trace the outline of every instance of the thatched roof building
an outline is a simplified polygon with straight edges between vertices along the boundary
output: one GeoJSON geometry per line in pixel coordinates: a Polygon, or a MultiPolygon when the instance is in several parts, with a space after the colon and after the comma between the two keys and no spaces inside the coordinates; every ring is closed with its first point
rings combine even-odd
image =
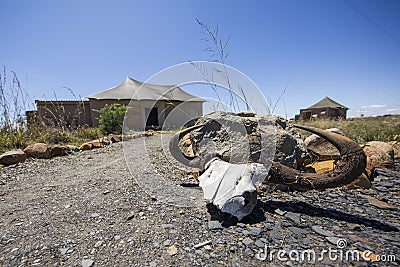
{"type": "Polygon", "coordinates": [[[318,102],[308,107],[309,108],[300,109],[299,119],[304,120],[310,120],[314,118],[337,119],[341,118],[346,119],[347,113],[348,108],[337,102],[328,97],[326,97],[318,102]]]}

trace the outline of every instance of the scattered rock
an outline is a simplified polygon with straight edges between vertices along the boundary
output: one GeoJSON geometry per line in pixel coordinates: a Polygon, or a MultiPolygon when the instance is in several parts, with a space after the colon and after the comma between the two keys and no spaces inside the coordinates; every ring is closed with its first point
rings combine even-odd
{"type": "Polygon", "coordinates": [[[385,202],[378,200],[374,198],[368,198],[368,202],[372,205],[381,209],[397,209],[397,207],[389,204],[385,202]]]}
{"type": "Polygon", "coordinates": [[[99,143],[100,141],[101,145],[105,145],[106,146],[111,144],[111,141],[107,138],[109,137],[103,137],[99,139],[99,143]]]}
{"type": "Polygon", "coordinates": [[[248,256],[253,255],[253,251],[249,248],[247,247],[244,252],[244,254],[248,256]]]}
{"type": "Polygon", "coordinates": [[[370,181],[365,173],[364,173],[361,175],[355,180],[351,183],[345,186],[345,187],[349,189],[353,189],[357,187],[362,188],[368,189],[372,187],[371,181],[370,181]]]}
{"type": "Polygon", "coordinates": [[[285,215],[285,217],[289,219],[293,222],[298,225],[301,223],[300,216],[300,214],[291,212],[287,212],[285,215]]]}
{"type": "Polygon", "coordinates": [[[167,253],[172,256],[178,253],[178,250],[176,246],[174,245],[173,245],[169,247],[168,246],[167,253]]]}
{"type": "Polygon", "coordinates": [[[66,145],[67,151],[66,149],[66,153],[77,152],[79,151],[79,147],[72,145],[66,145]]]}
{"type": "Polygon", "coordinates": [[[114,143],[120,142],[122,141],[122,137],[119,135],[111,134],[108,136],[108,140],[109,140],[114,143]]]}
{"type": "Polygon", "coordinates": [[[256,239],[255,245],[259,248],[264,248],[265,247],[265,243],[259,239],[257,241],[256,239]]]}
{"type": "Polygon", "coordinates": [[[286,214],[286,211],[283,211],[278,208],[279,209],[275,209],[274,212],[279,215],[282,216],[286,214]]]}
{"type": "Polygon", "coordinates": [[[243,239],[242,242],[244,245],[248,246],[253,243],[255,242],[251,239],[247,237],[243,239]]]}
{"type": "Polygon", "coordinates": [[[154,130],[148,130],[145,132],[145,136],[148,137],[155,135],[154,134],[154,130]]]}
{"type": "Polygon", "coordinates": [[[380,257],[379,255],[373,253],[369,250],[365,251],[359,251],[360,255],[360,259],[367,260],[365,261],[375,262],[379,261],[380,257]]]}
{"type": "Polygon", "coordinates": [[[89,267],[93,266],[94,262],[92,259],[83,259],[81,262],[81,266],[84,267],[89,267]]]}
{"type": "Polygon", "coordinates": [[[175,226],[172,224],[163,224],[160,226],[164,229],[167,229],[172,228],[175,226]]]}
{"type": "Polygon", "coordinates": [[[127,216],[127,221],[131,220],[135,217],[135,213],[134,212],[130,212],[127,216]]]}
{"type": "Polygon", "coordinates": [[[261,229],[257,227],[249,227],[248,230],[251,234],[251,235],[255,236],[259,236],[262,232],[262,229],[261,229]]]}
{"type": "Polygon", "coordinates": [[[334,166],[334,160],[326,160],[324,161],[318,161],[311,164],[307,166],[313,168],[317,174],[329,172],[329,171],[333,170],[334,166]]]}
{"type": "Polygon", "coordinates": [[[361,231],[362,229],[362,227],[358,224],[351,223],[347,223],[348,228],[353,231],[361,231]]]}
{"type": "Polygon", "coordinates": [[[98,140],[94,140],[87,143],[92,145],[90,146],[93,148],[101,148],[102,146],[101,142],[98,140]]]}
{"type": "Polygon", "coordinates": [[[399,159],[400,157],[400,142],[398,141],[392,141],[387,144],[391,145],[394,151],[394,157],[395,159],[399,159]]]}
{"type": "Polygon", "coordinates": [[[101,241],[97,241],[94,246],[96,248],[98,248],[102,246],[103,242],[100,240],[101,241]]]}
{"type": "Polygon", "coordinates": [[[27,157],[23,150],[17,149],[18,150],[14,150],[6,152],[0,155],[0,164],[6,166],[13,165],[25,161],[27,157]]]}
{"type": "Polygon", "coordinates": [[[66,154],[66,152],[68,149],[68,147],[67,146],[59,145],[51,145],[49,146],[51,157],[53,157],[62,156],[66,154]]]}
{"type": "Polygon", "coordinates": [[[220,222],[216,220],[211,220],[213,221],[209,221],[208,224],[208,229],[211,230],[218,230],[222,229],[222,226],[220,222]]]}
{"type": "Polygon", "coordinates": [[[342,240],[344,240],[334,236],[326,236],[326,240],[330,243],[336,245],[338,245],[338,242],[342,240]]]}
{"type": "Polygon", "coordinates": [[[378,149],[381,150],[387,154],[392,161],[394,160],[394,147],[389,144],[385,142],[379,141],[369,141],[371,142],[367,142],[366,145],[367,146],[373,147],[378,149]]]}
{"type": "Polygon", "coordinates": [[[192,131],[192,149],[204,156],[206,149],[208,153],[213,152],[218,153],[223,161],[234,163],[239,163],[258,162],[261,154],[261,138],[260,125],[265,128],[272,128],[271,132],[274,132],[274,144],[268,142],[268,137],[264,138],[263,142],[265,147],[273,145],[275,149],[275,154],[271,156],[275,161],[290,167],[295,168],[303,162],[307,154],[307,151],[299,132],[290,125],[287,120],[280,117],[267,115],[263,116],[242,114],[238,114],[216,111],[200,117],[195,124],[204,124],[203,128],[192,131]],[[226,129],[236,129],[228,134],[226,129]],[[206,132],[208,136],[204,136],[206,132]]]}
{"type": "Polygon", "coordinates": [[[92,148],[92,144],[88,143],[86,143],[82,144],[79,148],[79,150],[85,151],[86,150],[91,150],[92,148]]]}
{"type": "Polygon", "coordinates": [[[368,177],[372,177],[373,173],[373,171],[377,168],[393,168],[393,163],[394,165],[393,159],[389,154],[382,150],[376,147],[367,145],[363,147],[363,150],[367,157],[367,164],[366,169],[368,176],[368,177]]]}
{"type": "MultiPolygon", "coordinates": [[[[297,266],[303,263],[294,261],[281,261],[262,262],[255,257],[267,244],[270,248],[301,251],[309,249],[321,251],[330,247],[337,250],[338,237],[343,236],[352,244],[347,248],[363,251],[369,250],[379,255],[396,254],[400,246],[398,232],[400,228],[399,209],[380,209],[367,202],[370,197],[400,208],[400,177],[398,161],[394,161],[397,170],[377,169],[372,188],[367,190],[358,188],[350,191],[341,188],[302,192],[258,192],[258,209],[239,223],[229,225],[218,231],[208,231],[208,220],[216,220],[213,214],[207,213],[205,205],[191,208],[175,207],[149,197],[142,188],[128,179],[130,173],[123,160],[122,144],[115,144],[99,151],[93,150],[54,160],[32,160],[27,164],[21,164],[0,169],[0,202],[2,217],[0,230],[1,242],[5,250],[0,256],[0,265],[14,266],[23,265],[51,265],[80,266],[83,259],[93,259],[92,266],[138,265],[147,266],[205,265],[210,266],[229,264],[237,266],[255,266],[262,265],[297,266]],[[170,256],[167,250],[174,245],[178,253],[170,256]],[[250,227],[261,229],[260,235],[253,235],[250,227]],[[114,165],[116,158],[122,162],[114,165]],[[112,193],[103,195],[106,189],[112,193]],[[174,235],[169,230],[178,230],[174,235]],[[122,237],[115,241],[116,234],[122,237]],[[300,219],[300,226],[294,222],[300,219]]],[[[152,176],[154,169],[167,175],[171,182],[179,184],[187,178],[187,171],[176,170],[165,158],[155,137],[149,137],[145,141],[154,164],[142,165],[139,160],[131,162],[132,175],[152,176]]],[[[138,151],[142,140],[134,140],[123,145],[132,145],[133,151],[138,151]]],[[[368,265],[369,263],[346,262],[347,265],[368,265]]],[[[338,261],[323,262],[334,266],[338,261]]],[[[137,155],[131,155],[135,160],[137,155]]]]}
{"type": "MultiPolygon", "coordinates": [[[[313,161],[321,161],[337,159],[341,156],[337,148],[335,147],[323,138],[317,135],[313,134],[311,136],[307,137],[304,141],[304,143],[312,157],[313,161]]],[[[327,131],[329,131],[337,133],[343,135],[343,134],[339,129],[335,128],[327,129],[327,131]]]]}
{"type": "Polygon", "coordinates": [[[63,248],[59,249],[59,251],[61,255],[65,255],[67,253],[68,249],[69,248],[63,248]]]}
{"type": "Polygon", "coordinates": [[[293,233],[299,235],[305,235],[309,233],[309,231],[308,230],[296,227],[288,227],[289,230],[293,233]]]}
{"type": "Polygon", "coordinates": [[[209,245],[213,242],[210,240],[200,243],[197,244],[193,246],[194,249],[198,249],[204,246],[209,245]]]}
{"type": "Polygon", "coordinates": [[[47,144],[41,143],[36,143],[26,147],[23,151],[24,151],[27,157],[42,159],[47,159],[51,158],[51,152],[50,148],[47,144]]]}
{"type": "Polygon", "coordinates": [[[325,230],[318,226],[315,226],[315,225],[311,227],[312,230],[318,234],[324,236],[328,237],[330,236],[334,236],[334,234],[332,232],[328,231],[325,230]]]}

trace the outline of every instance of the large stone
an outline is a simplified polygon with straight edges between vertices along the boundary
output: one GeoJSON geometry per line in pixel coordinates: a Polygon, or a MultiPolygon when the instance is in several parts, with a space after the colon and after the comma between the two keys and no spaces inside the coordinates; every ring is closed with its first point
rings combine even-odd
{"type": "Polygon", "coordinates": [[[350,183],[351,184],[346,185],[346,188],[351,189],[359,187],[359,188],[363,188],[367,189],[371,188],[372,185],[370,180],[369,179],[366,174],[363,173],[363,174],[358,177],[357,179],[350,183]]]}
{"type": "Polygon", "coordinates": [[[362,148],[367,157],[367,162],[366,171],[369,178],[373,175],[374,169],[379,168],[393,168],[394,164],[393,158],[388,153],[377,147],[373,146],[366,145],[362,148]]]}
{"type": "Polygon", "coordinates": [[[145,132],[145,136],[148,137],[155,135],[154,134],[154,130],[148,130],[145,132]]]}
{"type": "MultiPolygon", "coordinates": [[[[307,149],[311,156],[313,161],[323,161],[327,160],[338,159],[340,156],[339,150],[323,138],[315,134],[312,134],[304,140],[304,143],[307,148],[307,149]]],[[[343,134],[339,129],[335,128],[330,128],[332,129],[327,129],[327,131],[335,132],[336,133],[343,135],[343,134]]]]}
{"type": "MultiPolygon", "coordinates": [[[[335,164],[333,160],[326,160],[328,161],[315,162],[309,165],[309,167],[313,168],[317,174],[326,173],[333,170],[335,166],[335,164]]],[[[366,174],[362,173],[364,174],[361,175],[355,180],[349,184],[345,186],[346,188],[351,189],[358,187],[363,188],[367,188],[365,189],[371,188],[371,183],[366,174]]]]}
{"type": "Polygon", "coordinates": [[[67,153],[76,152],[80,151],[78,150],[80,149],[76,146],[72,145],[66,145],[67,151],[67,153]]]}
{"type": "Polygon", "coordinates": [[[394,159],[394,148],[389,144],[385,142],[379,141],[371,141],[365,144],[367,145],[365,146],[369,146],[378,149],[383,150],[381,151],[385,152],[390,158],[392,162],[394,159]]]}
{"type": "Polygon", "coordinates": [[[19,150],[14,150],[6,152],[0,155],[0,165],[4,165],[7,166],[19,163],[25,161],[27,157],[26,156],[26,155],[22,150],[18,149],[19,150]]]}
{"type": "Polygon", "coordinates": [[[107,138],[109,137],[103,137],[99,139],[100,143],[103,145],[108,145],[112,142],[107,138]]]}
{"type": "Polygon", "coordinates": [[[394,149],[392,145],[388,143],[380,141],[371,141],[367,143],[366,142],[366,146],[368,146],[376,148],[381,150],[388,154],[388,156],[392,159],[394,159],[394,149]]]}
{"type": "Polygon", "coordinates": [[[24,151],[27,157],[43,159],[47,159],[51,158],[51,151],[50,147],[46,144],[42,143],[37,143],[30,145],[25,148],[24,151]]]}
{"type": "Polygon", "coordinates": [[[100,140],[95,140],[88,142],[88,143],[92,145],[92,148],[101,148],[102,144],[101,144],[100,140]]]}
{"type": "Polygon", "coordinates": [[[321,173],[325,173],[330,171],[333,170],[334,166],[334,161],[332,160],[325,160],[327,161],[314,162],[308,166],[314,169],[316,173],[320,174],[321,173]]]}
{"type": "Polygon", "coordinates": [[[122,140],[122,136],[120,135],[111,134],[108,136],[108,140],[109,140],[114,143],[119,142],[123,141],[122,140]]]}
{"type": "MultiPolygon", "coordinates": [[[[202,128],[194,130],[190,138],[192,143],[192,148],[195,154],[204,155],[211,152],[218,154],[222,160],[236,164],[252,162],[255,163],[265,163],[265,158],[272,156],[273,161],[281,163],[289,167],[296,168],[302,165],[304,160],[307,156],[307,152],[299,132],[290,125],[287,120],[277,116],[257,116],[249,114],[238,114],[222,112],[213,112],[198,119],[195,124],[206,124],[202,128]],[[267,151],[268,156],[262,156],[262,152],[266,147],[272,151],[267,151]]],[[[188,151],[183,150],[184,153],[188,151]]]]}
{"type": "Polygon", "coordinates": [[[391,145],[394,151],[394,158],[396,159],[400,158],[400,142],[398,141],[393,141],[389,142],[389,145],[391,145]]]}
{"type": "Polygon", "coordinates": [[[88,143],[86,143],[82,144],[80,147],[79,145],[79,150],[85,151],[86,150],[91,150],[92,148],[92,144],[88,143]]]}
{"type": "Polygon", "coordinates": [[[50,145],[49,148],[51,152],[51,157],[54,157],[61,156],[65,155],[67,150],[68,150],[68,148],[67,146],[59,145],[50,145]]]}

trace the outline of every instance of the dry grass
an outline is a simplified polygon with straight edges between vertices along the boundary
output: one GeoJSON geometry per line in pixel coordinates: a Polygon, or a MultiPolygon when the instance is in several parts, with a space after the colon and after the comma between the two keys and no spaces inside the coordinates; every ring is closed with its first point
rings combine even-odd
{"type": "Polygon", "coordinates": [[[6,128],[2,128],[0,131],[0,151],[7,151],[18,148],[22,149],[31,144],[40,142],[50,144],[70,144],[78,146],[83,143],[94,139],[98,139],[101,135],[102,137],[100,130],[97,128],[82,128],[69,130],[65,130],[54,128],[32,128],[28,129],[20,128],[14,129],[6,128]]]}
{"type": "MultiPolygon", "coordinates": [[[[51,144],[68,144],[79,145],[84,142],[99,138],[101,134],[98,128],[82,128],[74,129],[65,127],[66,123],[62,120],[65,116],[60,116],[57,121],[58,128],[41,126],[28,128],[25,118],[25,111],[33,108],[33,104],[27,92],[22,86],[18,78],[16,73],[11,71],[11,77],[7,77],[7,72],[5,66],[0,72],[0,151],[6,151],[19,148],[23,149],[30,144],[39,142],[51,144]]],[[[75,94],[71,91],[75,98],[75,94]]]]}
{"type": "MultiPolygon", "coordinates": [[[[295,122],[298,124],[311,126],[323,129],[334,128],[338,128],[347,136],[360,144],[364,144],[369,141],[388,141],[399,140],[400,132],[400,115],[393,115],[391,116],[385,116],[361,118],[353,118],[345,120],[324,120],[302,121],[295,122]]],[[[311,135],[304,131],[302,131],[303,136],[311,135]]]]}

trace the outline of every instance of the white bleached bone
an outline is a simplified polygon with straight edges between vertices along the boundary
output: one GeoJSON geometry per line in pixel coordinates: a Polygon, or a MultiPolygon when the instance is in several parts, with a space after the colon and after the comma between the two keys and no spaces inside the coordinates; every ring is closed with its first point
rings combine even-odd
{"type": "Polygon", "coordinates": [[[256,204],[257,196],[257,188],[267,176],[268,172],[264,166],[258,163],[240,164],[233,164],[215,158],[206,165],[206,170],[199,178],[199,184],[202,188],[204,193],[204,198],[208,203],[212,203],[222,211],[230,214],[236,217],[240,220],[247,215],[251,213],[256,204]]]}

